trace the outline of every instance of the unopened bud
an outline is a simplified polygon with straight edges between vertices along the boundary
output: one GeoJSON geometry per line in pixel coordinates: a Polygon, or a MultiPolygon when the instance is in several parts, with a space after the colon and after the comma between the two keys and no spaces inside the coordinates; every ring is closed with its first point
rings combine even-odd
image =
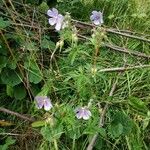
{"type": "Polygon", "coordinates": [[[64,44],[64,40],[61,40],[57,42],[56,45],[56,49],[60,48],[58,47],[62,48],[64,44]]]}
{"type": "Polygon", "coordinates": [[[76,33],[72,34],[72,40],[73,42],[77,42],[78,40],[78,38],[76,34],[74,34],[76,33]]]}
{"type": "Polygon", "coordinates": [[[92,106],[93,99],[90,99],[89,103],[88,104],[88,108],[92,106]]]}
{"type": "Polygon", "coordinates": [[[60,47],[62,48],[64,45],[64,40],[60,40],[60,47]]]}
{"type": "Polygon", "coordinates": [[[95,34],[94,32],[92,35],[91,35],[93,39],[94,39],[96,35],[95,34]]]}
{"type": "Polygon", "coordinates": [[[53,116],[51,116],[46,119],[46,123],[52,125],[50,126],[54,126],[55,122],[55,120],[53,116]]]}
{"type": "Polygon", "coordinates": [[[97,68],[95,67],[93,68],[91,68],[91,72],[92,74],[96,74],[97,70],[97,68]]]}

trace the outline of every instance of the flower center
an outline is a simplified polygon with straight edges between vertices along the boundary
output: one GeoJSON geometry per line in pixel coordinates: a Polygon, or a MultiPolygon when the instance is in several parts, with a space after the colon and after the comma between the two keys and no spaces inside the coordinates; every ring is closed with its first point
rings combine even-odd
{"type": "Polygon", "coordinates": [[[95,20],[99,20],[100,18],[100,16],[98,14],[96,17],[95,15],[95,20]]]}

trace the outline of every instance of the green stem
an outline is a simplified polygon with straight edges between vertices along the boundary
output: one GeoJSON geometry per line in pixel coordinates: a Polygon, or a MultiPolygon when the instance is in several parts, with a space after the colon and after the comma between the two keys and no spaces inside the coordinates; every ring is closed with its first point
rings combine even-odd
{"type": "Polygon", "coordinates": [[[53,142],[54,142],[54,146],[55,150],[58,150],[58,147],[56,139],[54,139],[53,142]]]}
{"type": "Polygon", "coordinates": [[[129,142],[129,138],[126,136],[125,136],[128,148],[130,150],[132,149],[130,143],[129,142]]]}
{"type": "Polygon", "coordinates": [[[72,150],[76,149],[75,148],[75,139],[76,135],[74,135],[72,147],[72,150]]]}

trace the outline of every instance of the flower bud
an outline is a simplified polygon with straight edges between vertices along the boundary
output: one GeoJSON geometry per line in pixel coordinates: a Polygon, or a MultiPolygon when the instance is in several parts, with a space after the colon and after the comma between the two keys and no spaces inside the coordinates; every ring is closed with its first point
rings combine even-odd
{"type": "Polygon", "coordinates": [[[56,44],[56,49],[60,48],[58,47],[62,48],[64,44],[64,40],[59,40],[56,44]]]}
{"type": "Polygon", "coordinates": [[[97,71],[97,68],[93,67],[95,68],[91,68],[91,73],[95,75],[97,71]]]}
{"type": "Polygon", "coordinates": [[[74,34],[76,33],[72,34],[72,40],[73,42],[77,42],[78,40],[78,38],[76,34],[74,34]]]}
{"type": "Polygon", "coordinates": [[[48,116],[50,117],[46,118],[46,123],[52,125],[50,126],[54,126],[55,122],[55,120],[53,116],[48,116]]]}
{"type": "Polygon", "coordinates": [[[88,102],[88,107],[89,109],[92,105],[93,99],[90,99],[89,104],[88,102]]]}

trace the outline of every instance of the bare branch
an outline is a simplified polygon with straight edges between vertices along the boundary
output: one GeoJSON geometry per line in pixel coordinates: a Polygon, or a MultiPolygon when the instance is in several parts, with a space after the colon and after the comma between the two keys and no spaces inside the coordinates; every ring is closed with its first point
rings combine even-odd
{"type": "MultiPolygon", "coordinates": [[[[104,27],[105,31],[109,33],[117,34],[118,35],[123,36],[134,39],[141,40],[141,41],[150,43],[150,39],[146,39],[146,38],[134,35],[133,35],[126,33],[125,33],[118,31],[120,30],[116,31],[113,29],[108,28],[104,27]]],[[[93,27],[91,28],[96,27],[96,25],[87,23],[81,21],[75,20],[72,19],[72,21],[76,23],[77,27],[79,23],[80,24],[82,24],[82,25],[91,27],[93,27]]]]}
{"type": "MultiPolygon", "coordinates": [[[[117,46],[112,44],[106,43],[105,43],[102,45],[116,51],[125,53],[131,55],[138,56],[139,57],[148,58],[149,60],[150,56],[143,53],[137,51],[133,51],[129,49],[117,46]]],[[[88,37],[78,34],[78,37],[85,40],[90,40],[88,37]]]]}
{"type": "Polygon", "coordinates": [[[144,68],[150,68],[150,65],[139,65],[139,66],[125,67],[119,67],[111,68],[99,69],[98,72],[121,72],[129,70],[139,69],[144,68]]]}
{"type": "Polygon", "coordinates": [[[17,116],[17,117],[31,122],[35,121],[35,119],[34,118],[30,118],[26,116],[13,111],[9,110],[5,108],[0,107],[0,111],[11,115],[17,116]]]}
{"type": "Polygon", "coordinates": [[[148,58],[149,60],[150,56],[143,53],[137,51],[133,51],[126,48],[124,48],[114,45],[106,43],[103,45],[105,46],[113,50],[114,50],[128,54],[140,57],[148,58]]]}

